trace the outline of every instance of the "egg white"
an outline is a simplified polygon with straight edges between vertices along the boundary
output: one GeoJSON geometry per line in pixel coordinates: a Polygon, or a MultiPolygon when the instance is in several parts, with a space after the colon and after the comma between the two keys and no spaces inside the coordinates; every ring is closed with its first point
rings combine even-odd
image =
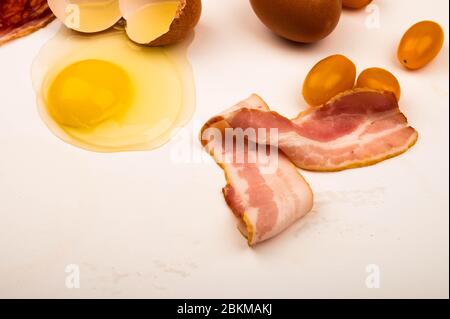
{"type": "Polygon", "coordinates": [[[151,48],[137,45],[131,42],[123,30],[113,30],[92,36],[84,35],[62,28],[55,38],[44,46],[35,60],[32,69],[33,86],[37,94],[37,102],[40,115],[53,133],[70,144],[89,150],[101,152],[114,152],[152,149],[167,142],[177,130],[189,121],[195,109],[195,92],[192,71],[185,57],[185,47],[159,48],[151,48]],[[122,68],[128,75],[132,83],[134,94],[133,102],[124,117],[106,121],[91,129],[76,129],[59,125],[48,113],[46,95],[53,80],[60,72],[73,63],[90,59],[96,59],[110,62],[122,68]]]}

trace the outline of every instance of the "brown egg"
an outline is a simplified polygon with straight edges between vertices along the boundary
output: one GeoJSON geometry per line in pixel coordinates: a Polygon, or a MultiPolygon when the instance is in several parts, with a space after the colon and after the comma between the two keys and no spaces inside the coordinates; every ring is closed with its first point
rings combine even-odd
{"type": "Polygon", "coordinates": [[[267,27],[280,36],[293,41],[303,43],[310,43],[319,41],[329,35],[335,28],[340,19],[342,8],[342,0],[250,0],[252,6],[256,14],[259,18],[267,27]]]}
{"type": "Polygon", "coordinates": [[[343,6],[350,9],[359,9],[363,8],[372,2],[372,0],[343,0],[343,6]]]}

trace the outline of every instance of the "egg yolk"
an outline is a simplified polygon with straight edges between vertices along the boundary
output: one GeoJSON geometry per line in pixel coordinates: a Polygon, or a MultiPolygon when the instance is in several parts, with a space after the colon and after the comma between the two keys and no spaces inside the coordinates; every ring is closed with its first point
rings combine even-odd
{"type": "Polygon", "coordinates": [[[108,61],[96,60],[85,60],[73,64],[67,67],[55,77],[49,89],[47,97],[47,103],[49,114],[61,125],[76,128],[92,128],[104,121],[124,114],[131,104],[133,95],[133,90],[131,81],[127,73],[120,67],[108,61]]]}

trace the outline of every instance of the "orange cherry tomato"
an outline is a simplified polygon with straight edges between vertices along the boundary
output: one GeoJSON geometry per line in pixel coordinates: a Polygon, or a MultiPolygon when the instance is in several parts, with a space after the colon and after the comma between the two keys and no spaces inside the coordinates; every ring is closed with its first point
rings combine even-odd
{"type": "Polygon", "coordinates": [[[322,60],[315,65],[308,74],[304,82],[302,91],[304,98],[309,105],[314,106],[322,105],[338,94],[354,87],[356,76],[356,68],[353,62],[344,56],[342,55],[333,55],[322,60]]]}
{"type": "Polygon", "coordinates": [[[347,8],[356,9],[360,9],[366,6],[372,2],[372,0],[343,0],[343,6],[347,8]]]}
{"type": "Polygon", "coordinates": [[[413,70],[420,69],[429,63],[438,55],[442,48],[444,41],[444,32],[440,25],[432,21],[423,21],[414,25],[409,29],[406,32],[401,40],[398,50],[398,60],[407,68],[413,70]]]}
{"type": "Polygon", "coordinates": [[[368,88],[381,91],[388,91],[393,92],[398,100],[400,100],[401,92],[401,88],[398,80],[393,74],[388,71],[381,68],[368,68],[362,72],[358,77],[356,87],[361,88],[368,88]]]}

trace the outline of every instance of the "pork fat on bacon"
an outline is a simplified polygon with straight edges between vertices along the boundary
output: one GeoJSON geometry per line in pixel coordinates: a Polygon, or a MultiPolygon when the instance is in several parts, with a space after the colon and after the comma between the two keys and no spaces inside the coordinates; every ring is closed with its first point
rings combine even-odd
{"type": "Polygon", "coordinates": [[[239,229],[247,238],[250,245],[266,240],[280,233],[311,210],[313,203],[313,195],[310,188],[295,166],[303,169],[317,171],[334,171],[371,165],[403,153],[415,144],[419,135],[408,123],[406,117],[400,112],[395,96],[387,92],[381,92],[365,89],[356,89],[339,95],[321,107],[309,109],[294,119],[290,120],[271,110],[259,96],[253,95],[222,114],[211,119],[203,126],[201,134],[202,144],[220,166],[224,169],[228,185],[223,190],[225,200],[237,218],[239,229]],[[226,142],[227,130],[244,133],[245,141],[242,148],[233,136],[236,146],[230,147],[226,142]],[[268,153],[275,156],[260,156],[268,153]],[[274,128],[277,134],[270,134],[274,128]],[[252,135],[247,132],[257,132],[252,135]]]}

